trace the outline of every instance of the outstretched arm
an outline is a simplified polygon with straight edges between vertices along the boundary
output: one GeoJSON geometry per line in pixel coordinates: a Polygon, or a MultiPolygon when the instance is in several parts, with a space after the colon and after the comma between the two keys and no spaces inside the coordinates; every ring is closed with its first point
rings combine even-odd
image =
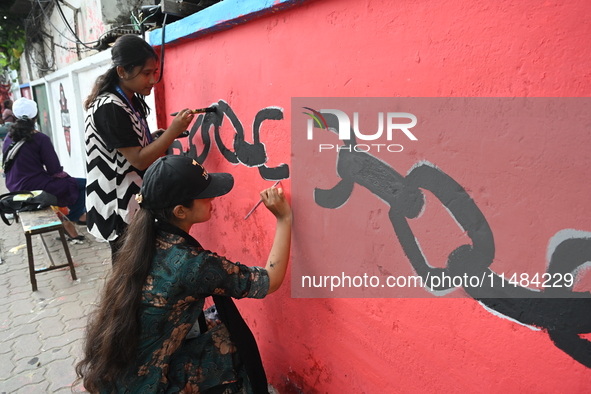
{"type": "Polygon", "coordinates": [[[140,170],[144,170],[150,166],[158,158],[163,155],[178,135],[182,133],[190,124],[194,117],[190,110],[184,109],[177,114],[168,129],[156,140],[144,147],[134,146],[135,147],[117,148],[121,153],[134,167],[140,170]]]}
{"type": "Polygon", "coordinates": [[[285,276],[289,259],[291,238],[292,216],[291,208],[284,195],[283,189],[272,187],[261,192],[261,197],[265,206],[273,213],[277,220],[276,230],[272,247],[267,260],[266,268],[270,282],[268,294],[272,293],[278,289],[281,285],[285,276]]]}

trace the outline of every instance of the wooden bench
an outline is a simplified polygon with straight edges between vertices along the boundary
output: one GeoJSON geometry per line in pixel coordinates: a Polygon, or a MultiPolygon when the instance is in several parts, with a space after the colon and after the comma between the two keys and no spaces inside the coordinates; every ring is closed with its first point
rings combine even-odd
{"type": "Polygon", "coordinates": [[[62,268],[69,267],[73,281],[77,279],[74,266],[69,249],[62,223],[55,212],[50,208],[45,209],[36,211],[24,211],[18,213],[18,219],[21,223],[26,239],[30,278],[33,291],[37,291],[37,284],[35,274],[62,268]],[[42,234],[50,232],[58,232],[61,239],[62,245],[67,259],[67,263],[55,265],[42,234]],[[32,243],[32,236],[37,234],[40,236],[44,250],[50,262],[48,267],[39,269],[35,269],[32,243]]]}

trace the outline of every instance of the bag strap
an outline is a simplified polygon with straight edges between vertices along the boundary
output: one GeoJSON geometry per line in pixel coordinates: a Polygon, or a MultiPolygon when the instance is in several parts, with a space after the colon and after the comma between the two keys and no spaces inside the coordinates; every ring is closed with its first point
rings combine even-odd
{"type": "Polygon", "coordinates": [[[13,224],[10,222],[9,221],[7,217],[6,217],[4,212],[0,212],[0,217],[5,224],[10,226],[11,225],[13,224]]]}
{"type": "Polygon", "coordinates": [[[22,194],[28,194],[32,196],[34,196],[35,195],[31,192],[33,191],[23,190],[18,190],[20,191],[16,191],[5,193],[0,195],[0,201],[4,199],[6,197],[22,194]]]}
{"type": "Polygon", "coordinates": [[[11,143],[6,151],[3,155],[2,163],[2,167],[5,173],[9,171],[14,163],[14,161],[19,152],[22,146],[26,141],[23,139],[11,143]]]}

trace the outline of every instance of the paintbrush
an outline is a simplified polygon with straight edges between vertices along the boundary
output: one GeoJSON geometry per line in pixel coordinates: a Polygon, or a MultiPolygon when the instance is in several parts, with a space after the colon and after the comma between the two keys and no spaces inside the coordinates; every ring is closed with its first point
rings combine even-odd
{"type": "MultiPolygon", "coordinates": [[[[256,209],[262,202],[263,202],[262,197],[257,203],[245,217],[244,220],[246,220],[256,209]]],[[[275,184],[271,187],[276,187],[280,182],[282,180],[279,180],[275,182],[275,184]]]]}
{"type": "MultiPolygon", "coordinates": [[[[193,114],[203,113],[212,112],[216,112],[216,108],[214,107],[206,107],[208,108],[203,108],[191,110],[188,112],[191,112],[193,114]]],[[[176,113],[172,113],[171,116],[175,116],[180,112],[174,112],[176,113]]]]}

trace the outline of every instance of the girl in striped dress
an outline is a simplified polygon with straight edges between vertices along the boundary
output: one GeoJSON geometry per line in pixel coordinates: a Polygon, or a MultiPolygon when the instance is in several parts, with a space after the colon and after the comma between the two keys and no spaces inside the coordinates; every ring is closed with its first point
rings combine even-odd
{"type": "Polygon", "coordinates": [[[84,106],[86,110],[85,129],[87,178],[86,199],[88,229],[91,234],[110,243],[113,260],[119,247],[119,238],[131,220],[138,207],[132,196],[140,191],[144,170],[165,152],[178,135],[187,129],[194,116],[188,109],[180,111],[171,124],[157,139],[153,140],[146,119],[149,109],[142,97],[149,95],[158,79],[158,57],[152,47],[140,37],[133,35],[125,35],[117,39],[112,49],[112,67],[104,74],[97,78],[91,93],[85,101],[84,106]]]}

